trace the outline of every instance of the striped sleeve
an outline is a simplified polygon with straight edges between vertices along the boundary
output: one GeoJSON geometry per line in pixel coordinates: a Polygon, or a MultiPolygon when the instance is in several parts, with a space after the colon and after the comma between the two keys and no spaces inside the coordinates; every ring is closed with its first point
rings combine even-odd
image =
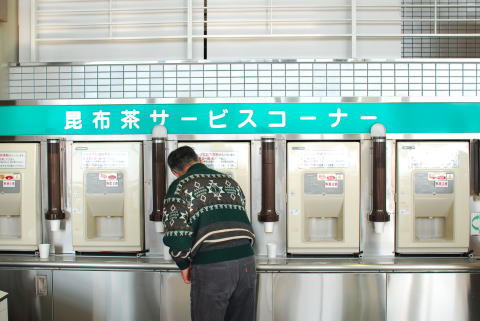
{"type": "Polygon", "coordinates": [[[163,240],[164,244],[170,248],[170,254],[181,271],[189,267],[191,261],[190,256],[192,245],[193,230],[189,222],[187,203],[181,198],[175,195],[168,197],[168,195],[164,202],[164,213],[163,220],[166,232],[163,240]]]}

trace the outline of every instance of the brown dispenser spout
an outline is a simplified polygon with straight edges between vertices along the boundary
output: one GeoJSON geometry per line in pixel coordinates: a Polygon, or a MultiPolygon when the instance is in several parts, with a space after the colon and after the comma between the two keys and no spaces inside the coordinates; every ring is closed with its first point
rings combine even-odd
{"type": "Polygon", "coordinates": [[[61,171],[61,142],[57,139],[51,139],[47,141],[48,175],[48,210],[45,216],[46,220],[60,220],[65,219],[65,214],[62,208],[62,187],[63,185],[61,171]]]}
{"type": "Polygon", "coordinates": [[[373,155],[373,207],[372,212],[369,216],[369,220],[372,222],[386,222],[390,221],[390,216],[386,210],[386,144],[385,129],[383,125],[379,124],[372,125],[373,155]]]}
{"type": "Polygon", "coordinates": [[[274,138],[262,138],[262,209],[258,216],[259,222],[278,222],[279,217],[275,209],[275,142],[274,138]]]}
{"type": "Polygon", "coordinates": [[[165,140],[163,139],[154,138],[152,141],[152,174],[153,196],[153,210],[149,217],[151,221],[162,221],[163,213],[163,202],[165,197],[166,191],[166,174],[165,151],[165,140]]]}

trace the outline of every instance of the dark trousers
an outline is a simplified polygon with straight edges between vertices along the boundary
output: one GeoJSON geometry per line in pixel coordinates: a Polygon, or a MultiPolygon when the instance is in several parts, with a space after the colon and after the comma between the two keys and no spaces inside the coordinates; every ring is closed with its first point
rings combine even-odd
{"type": "Polygon", "coordinates": [[[201,264],[193,265],[191,273],[191,313],[192,321],[254,321],[256,310],[256,278],[255,260],[253,256],[234,260],[209,264],[201,264]]]}

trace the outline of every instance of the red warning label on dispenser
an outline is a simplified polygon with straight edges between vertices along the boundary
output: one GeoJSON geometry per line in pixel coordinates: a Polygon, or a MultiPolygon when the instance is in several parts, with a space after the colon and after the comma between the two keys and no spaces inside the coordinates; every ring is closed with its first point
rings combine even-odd
{"type": "Polygon", "coordinates": [[[428,172],[428,180],[432,181],[441,180],[452,180],[454,179],[454,175],[453,173],[437,172],[428,172]]]}
{"type": "Polygon", "coordinates": [[[334,180],[336,181],[326,181],[324,182],[325,186],[325,188],[338,188],[339,184],[338,185],[338,181],[334,180]]]}
{"type": "Polygon", "coordinates": [[[119,185],[119,181],[115,179],[116,180],[112,180],[108,179],[105,182],[105,186],[108,187],[118,187],[119,185]]]}
{"type": "Polygon", "coordinates": [[[99,180],[117,180],[118,178],[118,174],[115,172],[102,172],[100,173],[99,174],[99,180]]]}
{"type": "Polygon", "coordinates": [[[15,185],[15,180],[3,180],[3,187],[6,188],[15,188],[16,184],[15,185]]]}
{"type": "Polygon", "coordinates": [[[451,181],[455,178],[453,173],[439,172],[428,172],[428,180],[433,182],[435,187],[438,188],[448,188],[449,186],[449,181],[451,181]]]}
{"type": "Polygon", "coordinates": [[[0,174],[0,180],[7,180],[5,181],[12,180],[19,180],[21,179],[21,175],[19,174],[12,174],[6,173],[8,174],[0,174]]]}
{"type": "Polygon", "coordinates": [[[343,174],[335,174],[331,173],[323,174],[325,173],[320,173],[318,174],[317,175],[317,180],[324,181],[330,181],[343,180],[343,174]]]}
{"type": "Polygon", "coordinates": [[[435,183],[435,187],[448,187],[449,185],[449,184],[447,180],[436,180],[435,183]]]}

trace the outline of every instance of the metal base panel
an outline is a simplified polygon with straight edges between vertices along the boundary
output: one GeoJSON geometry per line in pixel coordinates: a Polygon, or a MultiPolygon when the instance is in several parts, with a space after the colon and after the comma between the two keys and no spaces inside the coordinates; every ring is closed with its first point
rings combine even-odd
{"type": "Polygon", "coordinates": [[[324,321],[363,320],[367,321],[376,320],[385,320],[386,310],[386,300],[385,285],[386,275],[382,273],[374,274],[304,274],[280,273],[274,275],[273,284],[273,312],[275,321],[291,321],[295,320],[316,321],[324,321]]]}
{"type": "Polygon", "coordinates": [[[16,321],[53,321],[52,299],[53,287],[52,270],[25,270],[21,269],[13,270],[6,270],[0,269],[0,289],[8,293],[8,308],[9,320],[16,321]]]}
{"type": "Polygon", "coordinates": [[[469,321],[480,320],[480,274],[456,273],[426,273],[410,274],[398,273],[398,274],[387,274],[387,321],[394,321],[469,321]]]}
{"type": "Polygon", "coordinates": [[[128,321],[132,320],[155,321],[160,320],[160,272],[125,271],[53,271],[54,286],[53,301],[55,321],[92,321],[96,320],[113,321],[128,321]]]}

